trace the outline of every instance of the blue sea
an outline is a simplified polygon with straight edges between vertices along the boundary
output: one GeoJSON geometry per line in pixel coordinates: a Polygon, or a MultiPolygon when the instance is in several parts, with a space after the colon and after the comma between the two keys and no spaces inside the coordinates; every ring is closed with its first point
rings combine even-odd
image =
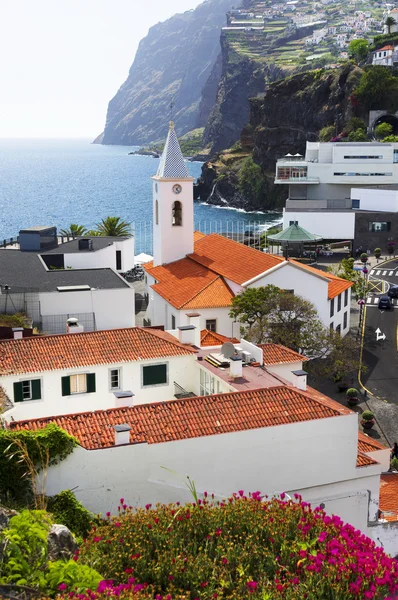
{"type": "MultiPolygon", "coordinates": [[[[92,229],[105,216],[116,215],[134,225],[136,233],[136,252],[151,252],[152,190],[151,176],[157,172],[158,160],[151,157],[128,155],[136,147],[93,145],[90,140],[20,139],[0,139],[0,240],[16,236],[21,228],[38,225],[57,225],[59,229],[77,223],[92,229]]],[[[281,213],[251,213],[195,203],[195,227],[205,232],[244,231],[250,227],[265,229],[274,223],[281,221],[281,213]]],[[[188,162],[189,173],[196,178],[200,176],[202,163],[188,162]]]]}

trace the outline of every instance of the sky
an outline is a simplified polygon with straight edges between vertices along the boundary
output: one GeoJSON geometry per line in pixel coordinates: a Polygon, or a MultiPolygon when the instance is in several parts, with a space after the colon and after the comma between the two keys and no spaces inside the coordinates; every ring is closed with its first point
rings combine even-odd
{"type": "Polygon", "coordinates": [[[0,138],[57,138],[72,137],[94,138],[103,131],[108,103],[126,78],[140,40],[144,37],[151,26],[166,19],[176,13],[195,8],[202,0],[0,0],[0,138]]]}

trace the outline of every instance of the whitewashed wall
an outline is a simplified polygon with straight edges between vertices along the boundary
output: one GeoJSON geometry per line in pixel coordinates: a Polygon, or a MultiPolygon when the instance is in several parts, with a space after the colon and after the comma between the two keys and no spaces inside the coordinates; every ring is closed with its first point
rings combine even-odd
{"type": "Polygon", "coordinates": [[[126,284],[124,288],[102,289],[93,289],[85,291],[71,292],[42,292],[39,294],[40,300],[40,310],[42,316],[53,315],[60,315],[78,313],[95,313],[95,323],[97,329],[112,329],[126,327],[131,327],[135,325],[135,294],[133,288],[126,284]]]}
{"type": "MultiPolygon", "coordinates": [[[[14,397],[13,382],[41,378],[41,400],[35,400],[16,403],[12,409],[5,414],[5,418],[9,421],[12,416],[16,420],[21,420],[113,408],[117,406],[114,394],[110,389],[110,369],[121,368],[121,390],[131,390],[135,395],[132,402],[133,405],[170,400],[174,398],[175,390],[174,381],[190,392],[199,375],[196,365],[196,355],[183,356],[155,359],[138,362],[118,363],[36,373],[28,373],[16,376],[4,376],[0,378],[0,382],[12,401],[14,397]],[[61,377],[80,373],[96,373],[96,392],[62,396],[61,377]],[[146,365],[168,363],[168,384],[142,387],[142,367],[146,365]]],[[[131,399],[126,399],[125,404],[131,404],[131,399]]]]}
{"type": "Polygon", "coordinates": [[[369,528],[368,535],[374,540],[376,544],[382,546],[385,552],[390,555],[394,557],[398,556],[398,521],[393,522],[381,523],[369,528]]]}
{"type": "Polygon", "coordinates": [[[314,234],[319,235],[326,239],[351,240],[355,238],[355,212],[344,212],[321,210],[323,211],[298,211],[290,210],[288,211],[284,209],[283,214],[283,229],[289,227],[291,221],[298,222],[299,226],[314,234]]]}
{"type": "MultiPolygon", "coordinates": [[[[77,497],[91,511],[104,513],[109,510],[116,514],[120,496],[124,497],[129,504],[143,506],[148,503],[179,501],[187,501],[191,499],[180,479],[161,466],[169,468],[184,479],[187,474],[194,480],[199,493],[206,491],[222,498],[240,489],[265,493],[297,491],[309,499],[316,499],[316,504],[324,501],[339,510],[350,523],[366,523],[370,501],[377,498],[377,482],[381,469],[379,465],[359,469],[355,468],[357,451],[357,418],[355,414],[345,416],[313,421],[151,445],[143,444],[122,446],[92,451],[77,448],[63,463],[50,468],[47,480],[47,493],[51,495],[68,488],[74,488],[77,497]],[[353,502],[352,497],[360,490],[360,502],[353,502]],[[362,497],[370,489],[369,502],[365,503],[362,497]]],[[[373,505],[368,516],[372,519],[375,513],[373,505]]]]}
{"type": "Polygon", "coordinates": [[[288,381],[293,384],[294,382],[294,377],[292,371],[298,370],[302,370],[302,362],[291,363],[274,365],[265,365],[266,369],[272,373],[282,377],[288,381]]]}
{"type": "MultiPolygon", "coordinates": [[[[110,245],[100,250],[90,252],[86,250],[74,253],[64,253],[64,260],[65,268],[81,269],[102,268],[110,268],[116,271],[116,251],[121,251],[121,271],[124,272],[134,267],[134,236],[124,240],[110,242],[110,245]]],[[[62,253],[62,246],[59,246],[60,253],[62,253]]]]}
{"type": "Polygon", "coordinates": [[[398,212],[398,190],[374,189],[370,189],[356,188],[351,190],[351,199],[356,199],[360,201],[359,208],[363,210],[387,212],[398,212]]]}

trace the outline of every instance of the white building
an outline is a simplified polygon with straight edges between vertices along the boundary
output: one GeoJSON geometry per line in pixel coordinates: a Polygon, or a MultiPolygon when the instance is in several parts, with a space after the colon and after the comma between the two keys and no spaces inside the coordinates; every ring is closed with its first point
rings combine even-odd
{"type": "Polygon", "coordinates": [[[313,302],[324,324],[346,334],[350,326],[350,283],[319,270],[303,265],[296,261],[264,253],[216,234],[206,235],[193,231],[193,206],[192,179],[188,175],[174,129],[171,127],[158,172],[154,179],[153,195],[154,229],[154,261],[145,265],[147,290],[149,297],[147,316],[152,325],[161,325],[171,330],[190,324],[191,312],[199,313],[199,328],[211,330],[232,337],[239,336],[240,324],[233,322],[229,315],[233,297],[249,287],[259,287],[273,284],[283,289],[288,289],[313,302]]]}
{"type": "Polygon", "coordinates": [[[398,58],[398,48],[391,45],[387,45],[378,49],[373,53],[372,64],[374,65],[393,66],[393,64],[397,62],[398,58]]]}
{"type": "MultiPolygon", "coordinates": [[[[180,388],[191,391],[191,387],[199,378],[195,362],[196,358],[195,351],[191,346],[183,345],[174,337],[162,331],[145,328],[126,328],[113,330],[34,337],[0,342],[1,363],[0,370],[0,384],[13,407],[4,414],[7,420],[13,419],[18,420],[113,408],[172,399],[180,388]]],[[[199,382],[194,391],[199,392],[199,382]]]]}

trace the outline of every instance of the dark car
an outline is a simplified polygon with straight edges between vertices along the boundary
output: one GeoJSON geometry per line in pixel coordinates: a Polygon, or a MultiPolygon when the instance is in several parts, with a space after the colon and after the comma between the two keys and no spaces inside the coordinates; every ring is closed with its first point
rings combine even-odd
{"type": "Polygon", "coordinates": [[[392,304],[391,299],[387,296],[382,296],[379,298],[378,307],[380,309],[390,309],[392,308],[392,304]]]}
{"type": "Polygon", "coordinates": [[[398,285],[393,285],[395,286],[391,286],[387,293],[390,298],[398,298],[398,285]]]}

